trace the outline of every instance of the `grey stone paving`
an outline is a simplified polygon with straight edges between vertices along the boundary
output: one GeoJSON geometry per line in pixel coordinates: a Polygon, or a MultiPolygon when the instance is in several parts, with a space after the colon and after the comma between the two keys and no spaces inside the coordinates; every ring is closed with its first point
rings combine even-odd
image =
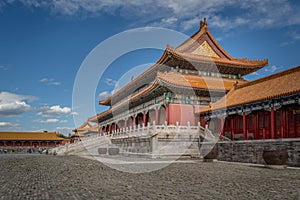
{"type": "Polygon", "coordinates": [[[233,164],[223,163],[206,163],[200,162],[190,163],[174,163],[160,170],[148,173],[136,174],[121,172],[110,168],[96,161],[79,157],[71,156],[66,157],[60,156],[32,155],[0,155],[0,199],[300,199],[300,170],[294,169],[270,169],[233,164]]]}

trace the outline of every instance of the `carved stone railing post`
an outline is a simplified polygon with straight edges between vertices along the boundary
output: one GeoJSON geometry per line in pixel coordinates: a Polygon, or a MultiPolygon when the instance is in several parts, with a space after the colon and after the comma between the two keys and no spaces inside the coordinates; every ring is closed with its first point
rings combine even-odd
{"type": "Polygon", "coordinates": [[[147,127],[146,134],[147,135],[149,135],[150,127],[150,123],[148,121],[147,125],[146,129],[147,127]]]}
{"type": "Polygon", "coordinates": [[[140,124],[138,124],[137,135],[138,136],[142,134],[142,129],[140,124]]]}
{"type": "Polygon", "coordinates": [[[156,131],[156,123],[157,122],[153,121],[153,128],[154,134],[156,131]]]}
{"type": "Polygon", "coordinates": [[[132,134],[132,126],[130,126],[129,129],[129,136],[133,135],[132,134]]]}
{"type": "Polygon", "coordinates": [[[164,128],[166,132],[168,132],[168,128],[167,121],[165,121],[164,124],[164,128]]]}

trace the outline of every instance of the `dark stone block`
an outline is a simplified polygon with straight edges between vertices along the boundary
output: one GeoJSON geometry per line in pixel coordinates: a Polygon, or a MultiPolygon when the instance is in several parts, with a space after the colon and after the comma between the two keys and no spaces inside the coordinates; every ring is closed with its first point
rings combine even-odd
{"type": "Polygon", "coordinates": [[[107,152],[107,148],[98,148],[98,152],[100,155],[108,153],[107,152]]]}
{"type": "Polygon", "coordinates": [[[266,163],[266,164],[271,165],[285,165],[287,161],[289,156],[288,157],[288,152],[285,150],[264,150],[263,153],[263,158],[266,163]]]}
{"type": "Polygon", "coordinates": [[[119,148],[115,147],[112,147],[108,148],[108,154],[111,155],[118,155],[119,153],[119,148]]]}
{"type": "Polygon", "coordinates": [[[210,160],[217,159],[218,155],[218,150],[214,148],[215,149],[213,149],[208,153],[204,156],[204,161],[209,161],[210,160]]]}

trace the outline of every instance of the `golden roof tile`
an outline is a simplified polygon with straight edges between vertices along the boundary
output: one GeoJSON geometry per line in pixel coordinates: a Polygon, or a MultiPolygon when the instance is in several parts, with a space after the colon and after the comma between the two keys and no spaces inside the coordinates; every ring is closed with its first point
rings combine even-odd
{"type": "Polygon", "coordinates": [[[38,141],[50,141],[65,140],[64,138],[58,137],[56,133],[54,132],[0,132],[0,140],[5,140],[7,141],[12,140],[27,141],[25,140],[38,141]]]}
{"type": "MultiPolygon", "coordinates": [[[[194,62],[205,62],[214,63],[217,65],[225,66],[229,66],[232,68],[237,68],[243,70],[242,76],[253,72],[263,67],[268,65],[268,60],[250,60],[243,58],[234,58],[227,52],[226,52],[213,36],[207,26],[206,19],[200,22],[200,29],[188,39],[176,48],[167,45],[167,47],[158,61],[147,69],[141,74],[133,80],[112,95],[116,99],[122,99],[124,95],[128,93],[129,89],[128,88],[138,87],[138,83],[147,77],[147,78],[152,77],[151,82],[155,77],[156,71],[159,71],[160,67],[166,64],[171,57],[173,57],[189,61],[190,60],[194,62]],[[203,49],[199,50],[199,48],[202,44],[203,49]]],[[[104,105],[110,106],[112,97],[108,97],[105,99],[99,101],[99,104],[104,105]]]]}
{"type": "Polygon", "coordinates": [[[220,78],[207,76],[194,75],[188,74],[183,74],[173,71],[174,72],[164,73],[158,72],[157,78],[161,81],[167,83],[177,86],[186,87],[188,88],[199,89],[219,91],[228,91],[236,84],[243,84],[248,82],[249,81],[224,78],[220,78]]]}
{"type": "Polygon", "coordinates": [[[291,95],[291,94],[295,94],[300,92],[300,66],[272,75],[250,82],[233,88],[229,91],[225,97],[216,102],[211,104],[211,108],[203,112],[207,112],[221,109],[232,107],[245,104],[262,101],[263,100],[268,100],[274,98],[291,95]]]}

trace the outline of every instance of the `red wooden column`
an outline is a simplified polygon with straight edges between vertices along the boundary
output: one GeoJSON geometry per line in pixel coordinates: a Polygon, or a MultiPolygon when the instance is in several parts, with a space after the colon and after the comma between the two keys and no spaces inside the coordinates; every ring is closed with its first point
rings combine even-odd
{"type": "Polygon", "coordinates": [[[14,146],[16,146],[16,142],[14,140],[12,144],[14,146]]]}
{"type": "Polygon", "coordinates": [[[169,104],[164,105],[166,106],[166,110],[165,112],[166,116],[166,121],[168,126],[169,124],[169,104]]]}
{"type": "Polygon", "coordinates": [[[286,138],[289,138],[289,119],[290,121],[289,116],[289,112],[287,109],[285,113],[286,119],[286,138]]]}
{"type": "Polygon", "coordinates": [[[136,115],[134,115],[133,118],[133,126],[136,126],[136,115]]]}
{"type": "Polygon", "coordinates": [[[247,119],[245,111],[243,114],[243,134],[244,140],[247,140],[247,119]]]}
{"type": "Polygon", "coordinates": [[[259,126],[258,128],[259,124],[258,113],[256,112],[254,116],[254,120],[255,118],[254,123],[255,121],[254,126],[254,131],[255,131],[254,135],[254,139],[259,139],[259,126]]]}
{"type": "Polygon", "coordinates": [[[24,141],[22,141],[21,144],[22,147],[25,146],[24,143],[24,141]]]}
{"type": "Polygon", "coordinates": [[[147,126],[147,118],[146,113],[148,112],[144,111],[143,114],[143,120],[144,126],[147,126]]]}
{"type": "Polygon", "coordinates": [[[109,134],[111,134],[112,130],[112,124],[110,124],[109,127],[109,134]]]}
{"type": "Polygon", "coordinates": [[[275,137],[275,114],[274,107],[271,107],[271,131],[270,129],[271,133],[271,139],[274,139],[275,137]]]}
{"type": "Polygon", "coordinates": [[[235,123],[234,122],[234,115],[231,120],[231,135],[233,141],[234,139],[234,127],[235,123]]]}
{"type": "Polygon", "coordinates": [[[281,110],[281,138],[284,138],[285,137],[286,127],[286,111],[285,110],[281,110]]]}
{"type": "Polygon", "coordinates": [[[220,124],[221,122],[220,126],[221,130],[221,134],[220,138],[222,138],[224,135],[224,129],[225,125],[224,127],[225,119],[225,117],[221,117],[220,120],[220,124]]]}

